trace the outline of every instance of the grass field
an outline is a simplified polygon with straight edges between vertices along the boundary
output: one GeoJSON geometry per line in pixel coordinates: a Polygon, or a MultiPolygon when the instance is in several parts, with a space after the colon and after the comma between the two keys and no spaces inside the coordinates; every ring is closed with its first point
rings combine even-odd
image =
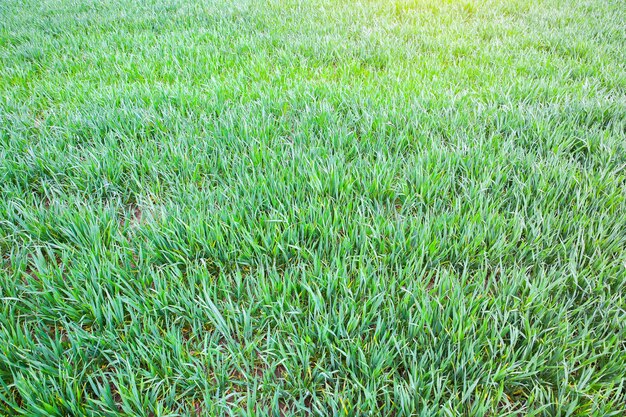
{"type": "Polygon", "coordinates": [[[0,0],[0,416],[622,416],[626,411],[626,4],[625,0],[145,0],[0,0]]]}

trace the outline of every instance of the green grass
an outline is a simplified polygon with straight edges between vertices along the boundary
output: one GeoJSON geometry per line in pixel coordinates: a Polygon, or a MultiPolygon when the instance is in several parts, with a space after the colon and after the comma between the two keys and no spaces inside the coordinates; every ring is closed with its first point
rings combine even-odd
{"type": "Polygon", "coordinates": [[[624,0],[268,0],[0,0],[0,416],[620,416],[626,413],[626,4],[624,0]]]}

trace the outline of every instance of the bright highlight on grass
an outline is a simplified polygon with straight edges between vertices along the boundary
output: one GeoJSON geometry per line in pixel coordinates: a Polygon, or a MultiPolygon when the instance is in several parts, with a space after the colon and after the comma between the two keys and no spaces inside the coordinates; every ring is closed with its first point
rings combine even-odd
{"type": "Polygon", "coordinates": [[[0,0],[0,416],[622,416],[626,411],[626,3],[621,0],[456,1],[391,0],[149,0],[0,0]]]}

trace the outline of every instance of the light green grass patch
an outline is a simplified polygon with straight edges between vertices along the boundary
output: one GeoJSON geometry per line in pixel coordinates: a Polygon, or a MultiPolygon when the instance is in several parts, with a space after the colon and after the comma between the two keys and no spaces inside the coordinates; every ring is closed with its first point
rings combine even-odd
{"type": "Polygon", "coordinates": [[[0,0],[0,414],[37,416],[620,416],[626,412],[626,37],[626,3],[621,0],[566,1],[305,0],[154,0],[138,2],[125,0],[0,0]]]}

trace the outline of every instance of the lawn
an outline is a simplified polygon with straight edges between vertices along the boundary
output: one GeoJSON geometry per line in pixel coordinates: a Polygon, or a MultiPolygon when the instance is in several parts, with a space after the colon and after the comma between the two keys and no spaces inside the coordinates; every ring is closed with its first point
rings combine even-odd
{"type": "Polygon", "coordinates": [[[49,416],[621,416],[626,413],[626,0],[0,0],[0,415],[49,416]]]}

